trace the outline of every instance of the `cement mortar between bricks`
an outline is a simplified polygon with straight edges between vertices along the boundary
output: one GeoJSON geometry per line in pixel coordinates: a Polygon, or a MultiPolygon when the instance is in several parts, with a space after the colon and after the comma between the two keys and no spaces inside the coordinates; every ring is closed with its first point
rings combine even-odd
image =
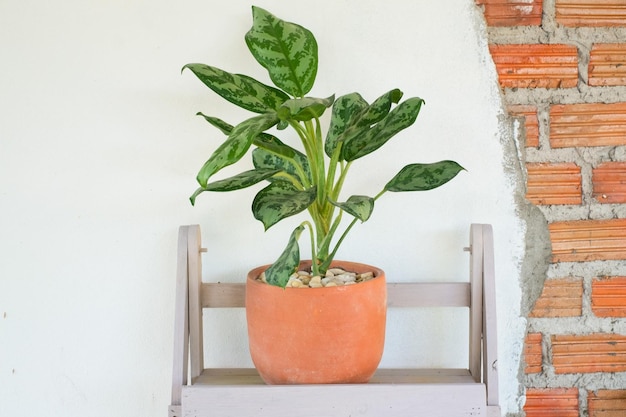
{"type": "MultiPolygon", "coordinates": [[[[522,266],[522,290],[521,313],[527,317],[542,290],[545,279],[575,277],[583,280],[582,313],[580,317],[542,318],[528,318],[528,332],[542,332],[543,370],[537,374],[524,374],[524,362],[520,368],[520,379],[525,387],[546,388],[578,387],[580,416],[588,416],[587,396],[589,391],[601,389],[625,389],[626,372],[609,373],[555,374],[552,362],[550,337],[557,334],[626,333],[626,318],[597,318],[591,310],[591,285],[594,277],[626,275],[626,261],[607,261],[551,263],[551,248],[547,224],[553,221],[626,218],[626,204],[602,204],[593,199],[592,170],[601,163],[611,161],[626,161],[626,146],[552,149],[550,145],[550,106],[554,104],[613,103],[626,101],[626,86],[594,87],[587,86],[590,51],[595,43],[624,43],[626,39],[626,27],[594,27],[572,28],[559,26],[555,17],[555,0],[544,0],[542,26],[492,27],[487,28],[489,44],[563,44],[576,46],[578,50],[578,84],[576,88],[558,89],[507,88],[502,91],[506,105],[536,105],[538,109],[539,133],[539,148],[525,148],[523,124],[518,118],[512,122],[516,147],[505,149],[508,155],[519,157],[519,170],[513,169],[522,182],[516,191],[520,216],[526,224],[526,254],[522,266]],[[523,198],[526,181],[525,164],[529,162],[572,162],[581,167],[582,185],[582,204],[574,206],[534,206],[523,198]]],[[[518,166],[515,161],[507,160],[504,164],[510,168],[518,166]]],[[[523,412],[507,416],[523,416],[523,412]]]]}

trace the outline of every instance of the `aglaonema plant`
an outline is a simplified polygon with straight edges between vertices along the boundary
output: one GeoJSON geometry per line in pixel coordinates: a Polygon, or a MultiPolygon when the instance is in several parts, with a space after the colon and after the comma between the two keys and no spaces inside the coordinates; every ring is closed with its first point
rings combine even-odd
{"type": "Polygon", "coordinates": [[[317,98],[306,96],[313,87],[318,67],[318,46],[314,35],[307,29],[297,24],[281,20],[264,9],[252,6],[253,26],[245,35],[247,47],[258,63],[267,70],[275,88],[245,75],[231,73],[209,65],[194,63],[182,67],[193,72],[206,86],[231,103],[256,114],[234,126],[218,118],[199,113],[206,121],[226,135],[226,139],[211,155],[197,175],[199,187],[190,198],[193,205],[198,195],[206,191],[222,192],[242,189],[264,181],[270,182],[256,194],[252,204],[253,216],[262,222],[266,230],[280,221],[307,210],[310,218],[297,226],[289,238],[286,248],[266,272],[267,283],[284,287],[300,261],[299,236],[307,228],[311,241],[312,274],[325,274],[345,237],[357,222],[368,220],[378,199],[387,192],[424,191],[439,187],[454,178],[463,168],[456,162],[448,160],[432,163],[416,163],[405,166],[374,196],[353,195],[341,202],[341,190],[353,163],[377,150],[398,133],[414,123],[424,101],[416,96],[402,101],[403,93],[398,89],[392,89],[369,103],[357,92],[337,97],[317,98]],[[229,178],[208,182],[218,171],[241,160],[250,150],[254,168],[229,178]],[[289,130],[298,147],[286,144],[276,136],[289,130]],[[325,134],[320,119],[328,108],[332,113],[325,134]],[[353,218],[347,224],[341,220],[347,215],[353,218]],[[267,133],[273,127],[276,133],[267,133]]]}

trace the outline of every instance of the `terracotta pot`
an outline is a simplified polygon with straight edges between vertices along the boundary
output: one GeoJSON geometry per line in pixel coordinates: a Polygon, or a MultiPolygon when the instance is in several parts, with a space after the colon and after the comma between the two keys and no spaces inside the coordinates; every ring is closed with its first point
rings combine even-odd
{"type": "MultiPolygon", "coordinates": [[[[376,278],[354,285],[318,288],[280,288],[255,280],[268,266],[259,267],[249,272],[246,287],[246,311],[251,357],[263,381],[271,384],[366,383],[376,371],[382,355],[384,343],[387,298],[385,277],[382,270],[368,265],[339,261],[335,261],[332,266],[355,272],[373,271],[376,278]]],[[[306,269],[311,263],[301,262],[301,269],[306,269]]]]}

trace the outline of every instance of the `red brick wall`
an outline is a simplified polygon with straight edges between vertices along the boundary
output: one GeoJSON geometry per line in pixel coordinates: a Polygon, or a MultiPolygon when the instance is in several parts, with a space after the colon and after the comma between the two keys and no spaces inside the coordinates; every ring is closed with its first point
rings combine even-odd
{"type": "Polygon", "coordinates": [[[539,208],[545,217],[552,247],[552,254],[544,288],[530,315],[524,352],[523,383],[526,389],[525,412],[527,416],[609,417],[626,416],[626,0],[474,0],[484,13],[488,29],[489,47],[509,113],[525,127],[526,199],[539,208]]]}

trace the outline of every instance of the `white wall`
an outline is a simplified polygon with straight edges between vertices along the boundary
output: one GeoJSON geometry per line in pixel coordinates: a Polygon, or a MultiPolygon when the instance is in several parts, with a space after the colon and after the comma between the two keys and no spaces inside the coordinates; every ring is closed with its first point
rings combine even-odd
{"type": "MultiPolygon", "coordinates": [[[[268,79],[248,54],[242,38],[251,21],[248,1],[82,1],[46,2],[25,0],[0,2],[0,342],[0,416],[163,416],[169,403],[176,237],[179,224],[201,223],[208,252],[206,279],[226,280],[228,274],[242,276],[254,266],[274,260],[296,222],[277,226],[265,234],[249,212],[252,191],[223,195],[203,195],[194,209],[186,200],[195,187],[194,174],[222,138],[194,114],[199,110],[236,122],[241,118],[187,72],[180,74],[181,66],[190,62],[202,62],[268,79]]],[[[405,90],[405,97],[420,95],[427,103],[412,130],[393,139],[376,157],[365,158],[358,177],[346,186],[356,193],[376,193],[405,163],[455,159],[468,169],[446,187],[429,193],[387,195],[381,199],[371,220],[357,228],[339,256],[382,266],[391,281],[466,278],[467,254],[463,252],[470,222],[492,222],[496,232],[500,342],[501,393],[505,410],[517,410],[517,374],[524,324],[519,317],[519,261],[523,254],[523,226],[515,216],[513,179],[504,173],[502,142],[510,139],[498,120],[501,103],[480,20],[471,0],[426,1],[326,0],[311,3],[259,0],[256,4],[311,29],[317,35],[321,60],[317,86],[311,94],[321,96],[358,91],[370,100],[395,86],[405,90]]],[[[383,365],[463,365],[465,339],[449,340],[446,330],[464,329],[465,317],[413,313],[402,317],[393,312],[383,365]],[[433,347],[438,355],[423,354],[425,347],[433,347]]],[[[208,362],[230,365],[248,364],[243,315],[224,312],[221,321],[208,322],[227,338],[228,346],[206,354],[208,362]]]]}

